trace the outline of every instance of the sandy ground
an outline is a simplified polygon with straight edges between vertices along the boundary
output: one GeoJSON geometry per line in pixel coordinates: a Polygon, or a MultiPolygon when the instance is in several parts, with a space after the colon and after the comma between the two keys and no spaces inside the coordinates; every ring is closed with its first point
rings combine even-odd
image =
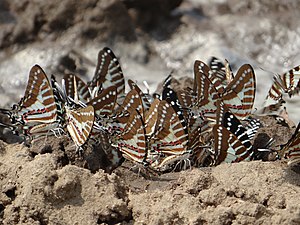
{"type": "Polygon", "coordinates": [[[245,162],[233,164],[224,164],[211,168],[192,168],[186,171],[169,173],[158,176],[134,172],[134,165],[127,162],[110,174],[106,173],[102,170],[92,173],[89,169],[85,169],[75,165],[67,164],[63,166],[60,159],[55,152],[33,155],[30,149],[19,144],[9,145],[1,142],[0,155],[0,178],[0,223],[5,224],[148,224],[299,224],[300,220],[299,196],[300,188],[300,172],[298,168],[290,169],[284,161],[268,162],[245,162]]]}
{"type": "MultiPolygon", "coordinates": [[[[81,157],[75,151],[75,146],[68,137],[57,138],[52,136],[35,140],[30,148],[26,147],[22,144],[8,144],[0,140],[0,224],[298,224],[300,220],[299,196],[300,186],[300,167],[288,167],[286,161],[280,160],[269,162],[263,161],[243,162],[232,164],[224,164],[214,167],[192,168],[185,171],[159,174],[147,170],[128,161],[113,170],[100,149],[94,149],[87,148],[81,157]]],[[[259,138],[261,134],[267,135],[275,140],[271,148],[275,149],[282,143],[287,142],[294,130],[294,125],[291,129],[286,121],[273,116],[259,117],[263,125],[254,139],[254,145],[263,144],[264,138],[259,138]]]]}

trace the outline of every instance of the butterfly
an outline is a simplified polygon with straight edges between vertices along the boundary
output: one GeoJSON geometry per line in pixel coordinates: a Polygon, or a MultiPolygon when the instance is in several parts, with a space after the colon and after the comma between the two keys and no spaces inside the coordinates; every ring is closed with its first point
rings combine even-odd
{"type": "Polygon", "coordinates": [[[12,110],[6,110],[6,114],[8,114],[10,118],[13,127],[15,127],[17,133],[21,133],[27,136],[33,137],[47,134],[52,131],[59,127],[59,124],[57,116],[57,107],[54,95],[53,90],[45,73],[41,67],[36,65],[31,68],[27,85],[24,96],[19,103],[14,105],[12,110]]]}
{"type": "MultiPolygon", "coordinates": [[[[111,136],[108,130],[109,123],[111,122],[111,118],[115,107],[117,95],[115,86],[111,86],[103,91],[96,97],[91,100],[86,104],[93,106],[95,111],[95,122],[92,130],[90,136],[90,143],[93,145],[100,145],[105,152],[110,154],[111,157],[114,157],[114,153],[109,151],[115,151],[111,147],[111,136]]],[[[111,158],[113,165],[116,161],[112,158],[111,158]]]]}
{"type": "Polygon", "coordinates": [[[279,153],[280,156],[289,159],[288,164],[289,165],[294,166],[292,165],[297,165],[300,161],[300,123],[298,123],[298,125],[294,133],[288,142],[284,145],[282,147],[279,153]]]}
{"type": "Polygon", "coordinates": [[[184,110],[178,98],[177,94],[171,87],[171,85],[172,75],[169,75],[165,80],[163,86],[162,96],[162,100],[166,100],[173,108],[182,124],[184,129],[187,134],[188,132],[187,127],[186,120],[184,116],[184,110]]]}
{"type": "Polygon", "coordinates": [[[248,135],[247,130],[240,122],[234,114],[230,112],[222,102],[218,100],[217,105],[217,121],[213,128],[214,141],[214,145],[216,157],[216,164],[223,162],[231,163],[233,162],[237,162],[245,160],[250,160],[253,153],[253,148],[248,135]]]}
{"type": "Polygon", "coordinates": [[[136,110],[131,108],[130,111],[130,115],[128,121],[124,127],[115,144],[123,154],[124,158],[128,159],[132,161],[146,165],[147,147],[145,132],[145,128],[144,123],[142,117],[138,111],[136,110]]]}
{"type": "MultiPolygon", "coordinates": [[[[193,90],[190,94],[190,99],[184,101],[188,101],[192,103],[189,107],[190,111],[189,122],[188,120],[190,130],[190,134],[197,132],[198,129],[201,128],[201,133],[210,131],[213,124],[216,119],[216,102],[220,97],[218,92],[214,85],[209,78],[208,74],[211,73],[210,68],[204,63],[200,61],[195,61],[194,68],[194,85],[193,90]]],[[[180,98],[182,99],[182,93],[180,98]]]]}
{"type": "Polygon", "coordinates": [[[145,122],[148,145],[148,158],[150,162],[151,160],[150,166],[157,170],[166,170],[170,165],[179,160],[187,159],[190,152],[187,147],[188,145],[188,134],[185,133],[185,129],[182,124],[177,114],[173,108],[168,102],[164,100],[160,100],[156,99],[152,104],[146,116],[145,122]]]}
{"type": "Polygon", "coordinates": [[[134,89],[127,93],[123,102],[113,113],[108,124],[109,129],[112,135],[120,133],[124,128],[128,122],[128,121],[130,117],[130,112],[136,110],[138,111],[140,116],[144,119],[144,110],[142,101],[141,97],[138,92],[134,89]]]}
{"type": "Polygon", "coordinates": [[[198,92],[198,98],[201,97],[201,101],[208,101],[209,96],[212,95],[212,99],[218,99],[218,95],[233,114],[234,113],[239,119],[243,119],[250,115],[254,104],[256,85],[254,71],[250,64],[245,64],[240,67],[236,75],[232,79],[230,83],[226,87],[221,88],[221,84],[216,82],[214,84],[214,76],[211,75],[214,74],[206,64],[200,61],[196,61],[194,67],[195,77],[198,73],[201,79],[195,79],[196,83],[196,87],[201,90],[207,90],[205,88],[208,82],[200,76],[206,76],[211,82],[214,86],[214,88],[210,88],[209,94],[206,93],[198,92]],[[199,96],[199,94],[205,94],[202,96],[199,96]]]}
{"type": "Polygon", "coordinates": [[[275,109],[279,108],[278,107],[277,105],[282,103],[282,97],[283,93],[286,93],[291,97],[300,91],[300,66],[297,66],[282,75],[274,75],[273,78],[273,83],[271,87],[268,92],[268,94],[265,101],[265,107],[269,107],[270,109],[270,105],[275,105],[275,109]]]}
{"type": "Polygon", "coordinates": [[[84,103],[87,103],[90,99],[91,101],[92,97],[87,85],[84,81],[77,76],[72,74],[65,74],[63,78],[63,87],[67,96],[72,99],[76,102],[80,101],[84,103]]]}
{"type": "MultiPolygon", "coordinates": [[[[129,118],[124,128],[118,137],[116,141],[118,147],[123,154],[124,157],[138,163],[142,163],[144,165],[156,170],[161,170],[169,165],[169,164],[174,162],[187,152],[187,144],[188,140],[177,114],[169,103],[164,100],[155,99],[152,103],[148,111],[144,112],[140,110],[142,105],[141,99],[136,97],[137,92],[132,89],[131,99],[128,100],[131,106],[134,105],[137,107],[126,107],[126,109],[129,113],[129,118]]],[[[125,99],[129,96],[128,94],[125,99]]]]}

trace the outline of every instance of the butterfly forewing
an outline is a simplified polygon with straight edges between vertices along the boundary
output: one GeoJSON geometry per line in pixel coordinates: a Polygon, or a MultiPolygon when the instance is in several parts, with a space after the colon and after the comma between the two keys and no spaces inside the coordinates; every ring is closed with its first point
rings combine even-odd
{"type": "Polygon", "coordinates": [[[166,87],[164,87],[162,95],[162,100],[166,100],[173,108],[182,124],[183,127],[186,133],[188,133],[186,122],[183,111],[184,111],[183,108],[180,103],[176,93],[173,89],[166,87]]]}
{"type": "Polygon", "coordinates": [[[252,145],[250,141],[250,139],[248,135],[247,129],[243,127],[243,126],[237,118],[232,113],[227,111],[226,113],[225,111],[223,122],[222,120],[222,125],[225,127],[239,139],[246,148],[250,151],[252,150],[252,145]]]}
{"type": "Polygon", "coordinates": [[[134,109],[130,111],[130,116],[128,122],[125,127],[117,142],[117,144],[124,157],[131,160],[135,162],[143,163],[145,159],[146,155],[146,142],[145,129],[141,115],[134,109]]]}
{"type": "Polygon", "coordinates": [[[130,90],[132,91],[128,92],[122,104],[117,110],[116,114],[120,114],[121,115],[125,113],[123,112],[128,112],[134,109],[138,111],[143,118],[144,116],[144,110],[142,100],[139,94],[136,90],[130,90]]]}
{"type": "Polygon", "coordinates": [[[283,74],[282,78],[284,86],[286,93],[288,93],[290,97],[294,95],[294,94],[299,92],[300,86],[300,66],[297,66],[288,72],[284,74],[283,74]]]}
{"type": "Polygon", "coordinates": [[[217,110],[217,121],[215,126],[213,127],[214,141],[216,156],[216,163],[227,162],[231,163],[232,162],[236,162],[244,160],[250,160],[251,155],[253,154],[253,149],[246,129],[242,125],[238,119],[230,112],[226,108],[220,101],[218,101],[217,110]]]}
{"type": "Polygon", "coordinates": [[[178,92],[177,90],[177,95],[179,103],[182,107],[182,111],[185,121],[189,121],[190,116],[189,115],[190,108],[194,105],[195,105],[196,101],[196,97],[193,95],[184,90],[179,90],[178,92]]]}
{"type": "Polygon", "coordinates": [[[215,121],[216,117],[216,102],[219,98],[219,94],[217,90],[210,80],[209,77],[210,70],[208,66],[204,63],[200,61],[195,61],[194,68],[195,79],[195,83],[196,90],[194,90],[197,94],[197,99],[196,103],[190,109],[191,118],[190,116],[189,126],[192,133],[201,126],[202,132],[209,131],[210,127],[210,121],[215,121]]]}
{"type": "Polygon", "coordinates": [[[219,125],[216,125],[213,127],[214,141],[216,156],[216,164],[218,164],[222,162],[226,162],[229,163],[241,161],[244,159],[249,158],[249,153],[246,148],[237,137],[224,127],[219,125]]]}
{"type": "Polygon", "coordinates": [[[128,80],[128,84],[131,90],[134,90],[132,89],[136,90],[139,94],[142,100],[144,109],[147,110],[149,109],[151,104],[150,103],[147,97],[142,91],[137,84],[130,79],[128,80]]]}
{"type": "Polygon", "coordinates": [[[37,65],[32,67],[29,75],[29,79],[24,96],[21,100],[19,104],[19,110],[17,113],[22,119],[26,123],[51,123],[56,121],[57,113],[57,108],[54,97],[53,92],[46,75],[42,68],[37,65]]]}
{"type": "Polygon", "coordinates": [[[206,64],[201,61],[195,61],[194,68],[195,79],[197,90],[196,88],[197,98],[198,100],[197,105],[200,109],[200,107],[205,107],[209,110],[216,107],[214,107],[215,101],[219,98],[219,94],[216,87],[212,82],[209,77],[210,77],[211,72],[209,68],[206,64]]]}
{"type": "Polygon", "coordinates": [[[66,108],[66,114],[68,123],[67,124],[67,129],[72,139],[78,147],[82,146],[88,139],[93,127],[95,115],[94,117],[94,109],[91,105],[84,108],[76,109],[70,109],[66,108]]]}
{"type": "Polygon", "coordinates": [[[78,100],[79,100],[85,103],[91,98],[88,88],[87,84],[77,76],[72,74],[68,74],[64,76],[65,87],[67,96],[72,98],[73,99],[77,98],[76,93],[78,96],[78,100]],[[74,89],[76,88],[77,90],[74,89]]]}
{"type": "Polygon", "coordinates": [[[141,98],[137,91],[135,90],[130,90],[132,91],[128,92],[122,104],[114,113],[112,117],[112,121],[109,124],[111,130],[118,133],[123,130],[127,123],[130,116],[130,112],[137,110],[142,117],[143,119],[144,115],[144,111],[141,98]]]}
{"type": "MultiPolygon", "coordinates": [[[[197,80],[196,77],[197,76],[201,77],[203,76],[207,77],[212,84],[214,84],[214,87],[217,91],[217,93],[222,93],[224,89],[224,88],[221,81],[210,68],[209,66],[208,66],[203,62],[199,60],[196,60],[194,64],[194,68],[195,80],[197,80]]],[[[204,92],[202,91],[199,92],[199,90],[205,90],[206,87],[201,83],[198,81],[197,84],[198,94],[198,98],[202,97],[204,97],[200,95],[204,92]],[[200,84],[200,86],[198,85],[200,84]]],[[[203,82],[203,80],[199,80],[202,82],[203,82]]]]}
{"type": "Polygon", "coordinates": [[[214,83],[220,84],[219,88],[219,92],[222,93],[227,85],[227,73],[226,68],[222,61],[215,57],[212,57],[211,62],[210,60],[209,66],[211,70],[210,80],[214,83]]]}
{"type": "Polygon", "coordinates": [[[158,107],[158,115],[154,133],[153,138],[154,141],[151,147],[156,151],[162,153],[169,155],[183,154],[186,152],[186,148],[188,143],[187,135],[184,131],[184,129],[176,113],[170,104],[163,100],[162,100],[158,107]]]}
{"type": "Polygon", "coordinates": [[[102,117],[111,115],[114,109],[117,97],[117,93],[115,85],[110,87],[104,90],[96,97],[87,103],[87,105],[91,105],[94,107],[95,113],[98,116],[102,117]]]}
{"type": "Polygon", "coordinates": [[[116,57],[112,51],[112,50],[106,47],[99,52],[98,56],[98,60],[95,73],[93,78],[91,82],[89,83],[89,87],[93,90],[99,86],[101,91],[102,90],[108,88],[113,85],[117,88],[118,99],[125,94],[125,83],[123,73],[121,69],[121,67],[116,57]]]}
{"type": "Polygon", "coordinates": [[[151,137],[155,130],[155,126],[157,121],[158,115],[158,107],[160,103],[160,100],[158,99],[154,99],[154,100],[151,104],[150,108],[149,109],[146,113],[145,118],[145,128],[146,136],[151,138],[151,137]]]}
{"type": "Polygon", "coordinates": [[[246,118],[251,112],[254,104],[256,85],[254,71],[250,64],[246,64],[241,66],[237,73],[237,74],[231,82],[226,88],[223,94],[221,95],[224,102],[231,111],[236,116],[241,119],[246,118]]]}

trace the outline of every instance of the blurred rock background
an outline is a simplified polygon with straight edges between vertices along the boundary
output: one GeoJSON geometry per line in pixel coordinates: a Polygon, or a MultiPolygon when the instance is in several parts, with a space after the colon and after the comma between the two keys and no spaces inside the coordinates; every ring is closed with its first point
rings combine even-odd
{"type": "MultiPolygon", "coordinates": [[[[257,89],[256,108],[261,108],[263,101],[272,82],[272,76],[276,73],[280,74],[300,64],[300,31],[299,14],[300,2],[295,0],[279,1],[260,0],[256,1],[222,0],[86,0],[79,1],[71,0],[55,0],[51,1],[33,0],[0,0],[0,106],[9,106],[18,101],[24,93],[29,71],[34,64],[38,64],[43,67],[48,75],[54,74],[60,77],[66,72],[73,72],[81,75],[83,79],[88,80],[93,77],[98,51],[105,46],[110,47],[119,58],[125,77],[137,80],[142,87],[142,81],[147,80],[153,93],[157,86],[172,70],[175,77],[189,76],[193,78],[193,63],[197,59],[207,62],[211,56],[229,60],[235,72],[243,63],[250,63],[255,69],[257,80],[257,89]]],[[[289,99],[287,109],[292,119],[297,123],[299,119],[300,98],[289,99]]]]}

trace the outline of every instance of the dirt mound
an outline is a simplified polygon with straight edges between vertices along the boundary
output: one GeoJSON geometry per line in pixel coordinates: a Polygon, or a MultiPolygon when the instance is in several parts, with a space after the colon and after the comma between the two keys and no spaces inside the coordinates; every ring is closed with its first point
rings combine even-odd
{"type": "Polygon", "coordinates": [[[122,221],[126,221],[131,219],[131,211],[128,205],[128,190],[125,184],[119,177],[114,174],[110,175],[101,171],[93,174],[88,170],[72,165],[68,165],[61,167],[57,162],[55,155],[47,153],[31,157],[27,148],[20,145],[7,145],[1,142],[1,200],[1,212],[0,221],[4,224],[75,224],[116,223],[122,221]]]}
{"type": "Polygon", "coordinates": [[[57,154],[60,147],[52,145],[54,152],[32,155],[33,149],[29,149],[20,144],[10,145],[1,142],[0,173],[1,180],[0,209],[0,223],[7,224],[114,224],[120,222],[125,225],[134,223],[145,224],[260,224],[268,223],[277,224],[296,224],[300,222],[298,199],[300,180],[299,171],[294,171],[283,162],[248,162],[232,164],[224,164],[211,168],[193,169],[176,173],[172,172],[158,176],[151,174],[145,179],[141,169],[136,169],[141,173],[133,172],[135,166],[128,162],[118,168],[110,175],[101,170],[94,173],[87,169],[81,168],[75,165],[62,164],[57,154]]]}

